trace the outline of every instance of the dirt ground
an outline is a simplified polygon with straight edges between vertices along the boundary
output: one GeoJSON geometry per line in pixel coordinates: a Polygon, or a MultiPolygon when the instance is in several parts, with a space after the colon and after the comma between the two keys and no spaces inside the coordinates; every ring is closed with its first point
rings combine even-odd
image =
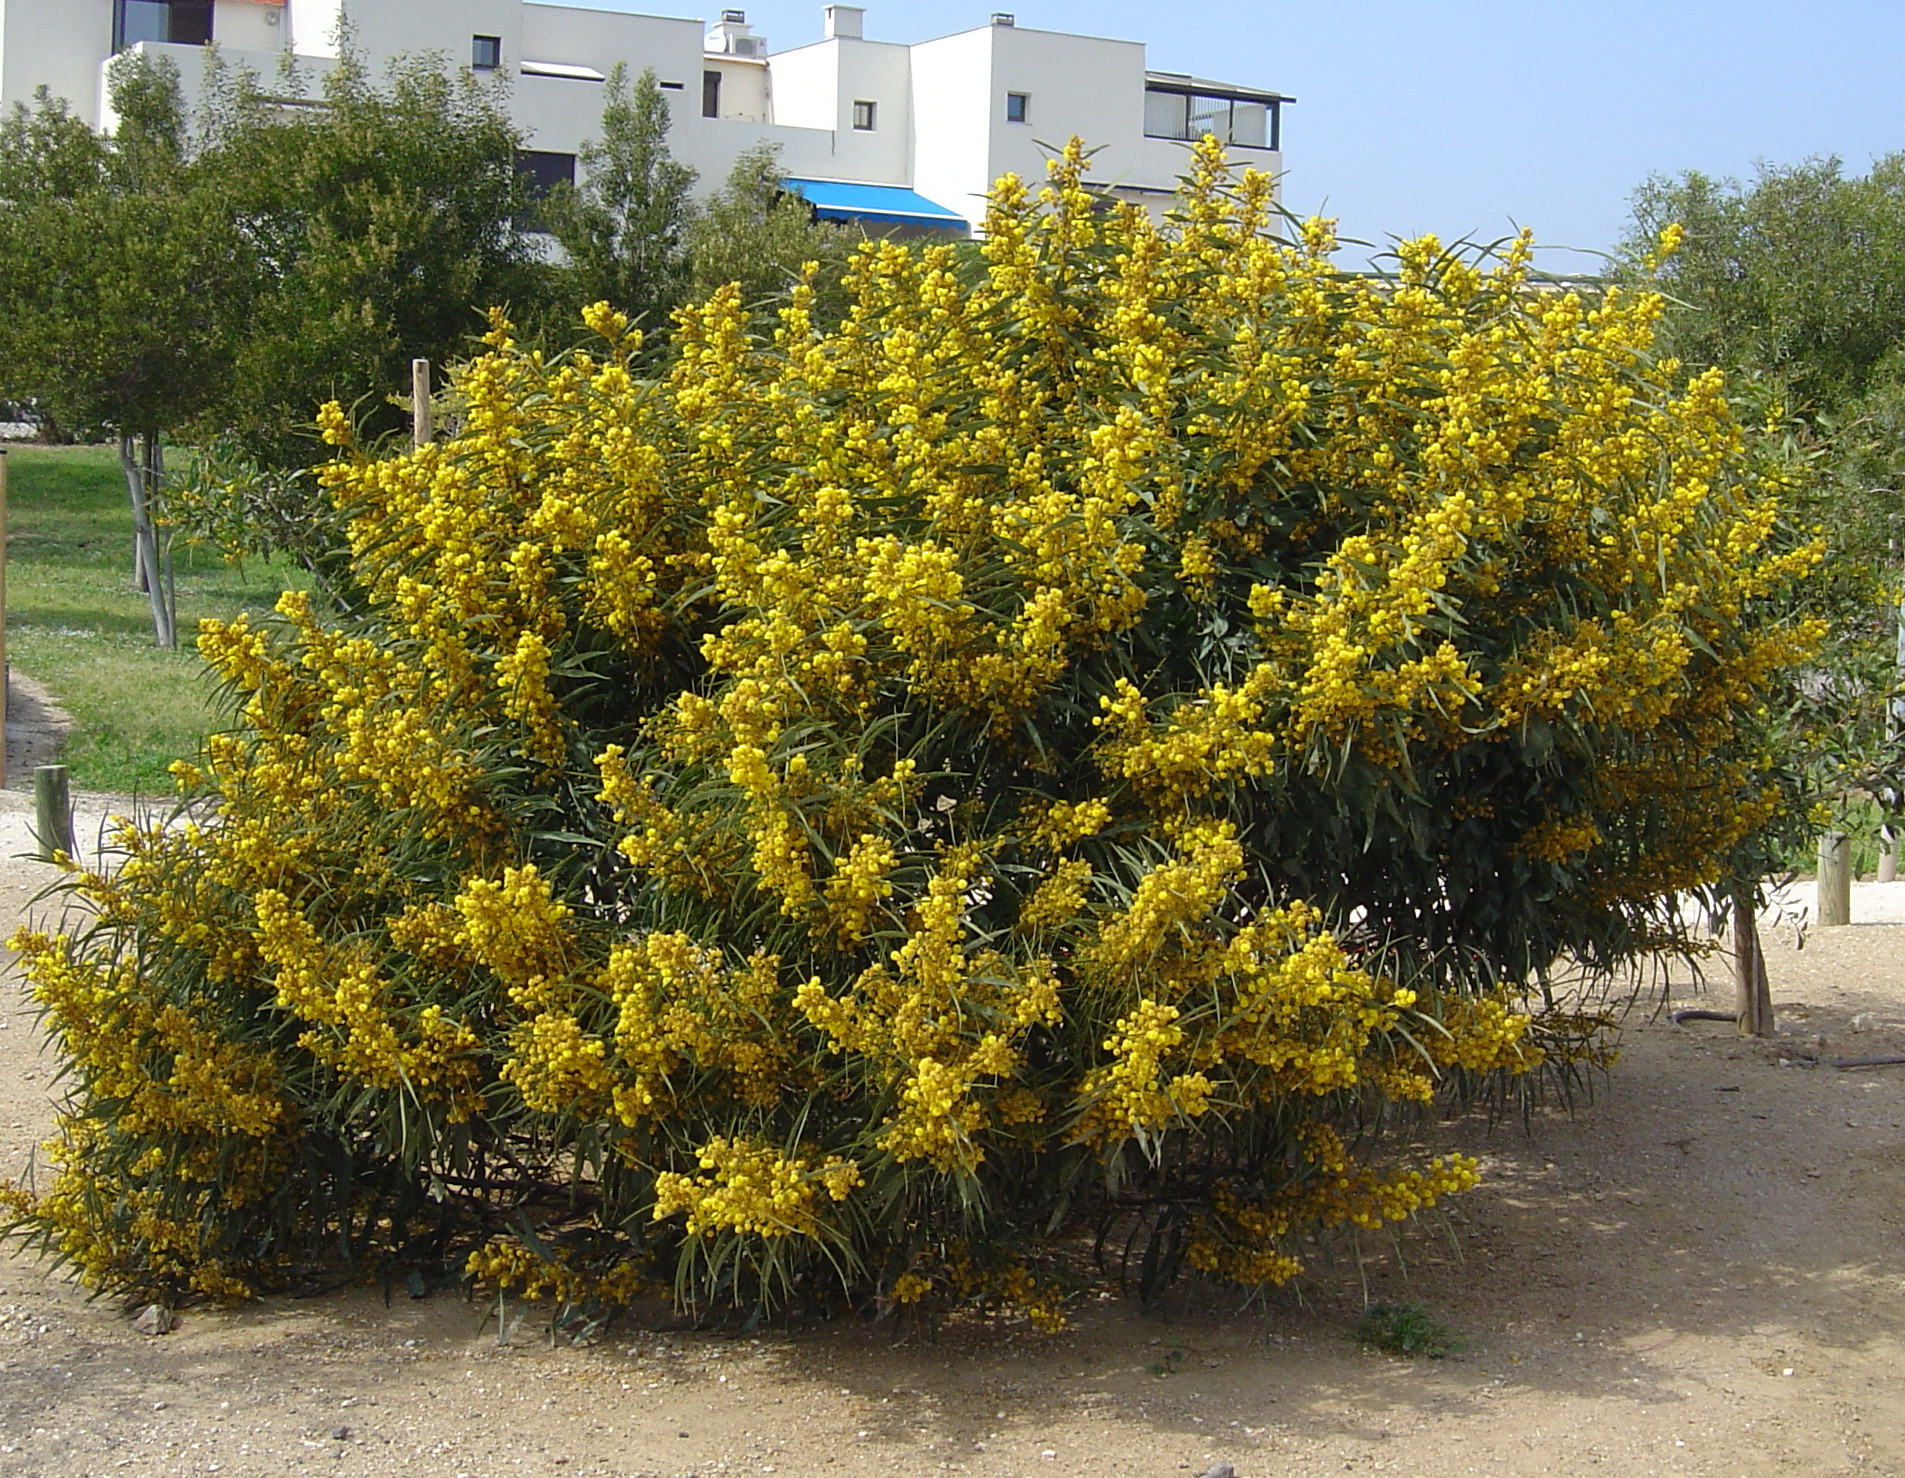
{"type": "MultiPolygon", "coordinates": [[[[1767,941],[1782,1034],[1775,1043],[1740,1044],[1725,1027],[1633,1018],[1621,1062],[1590,1103],[1522,1125],[1444,1125],[1442,1137],[1481,1156],[1487,1179],[1446,1218],[1315,1270],[1302,1289],[1249,1312],[1194,1296],[1149,1311],[1111,1297],[1078,1308],[1071,1331],[1049,1339],[1006,1325],[906,1337],[883,1325],[740,1337],[629,1324],[590,1348],[551,1348],[545,1322],[511,1313],[507,1342],[457,1293],[387,1304],[377,1289],[187,1313],[176,1332],[156,1338],[18,1254],[0,1253],[0,1475],[173,1474],[658,1475],[770,1474],[1175,1475],[1229,1461],[1240,1478],[1353,1471],[1411,1476],[1905,1474],[1905,1067],[1835,1070],[1832,1058],[1905,1052],[1905,884],[1857,888],[1853,926],[1767,941]],[[1350,1334],[1368,1296],[1419,1301],[1442,1315],[1466,1345],[1451,1359],[1411,1362],[1359,1349],[1350,1334]]],[[[19,1174],[48,1128],[56,1076],[12,977],[0,982],[0,1174],[19,1174]]],[[[49,873],[34,861],[0,862],[0,915],[17,915],[49,873]]],[[[29,848],[26,799],[0,793],[0,857],[29,848]]],[[[81,835],[100,805],[82,799],[81,835]]]]}

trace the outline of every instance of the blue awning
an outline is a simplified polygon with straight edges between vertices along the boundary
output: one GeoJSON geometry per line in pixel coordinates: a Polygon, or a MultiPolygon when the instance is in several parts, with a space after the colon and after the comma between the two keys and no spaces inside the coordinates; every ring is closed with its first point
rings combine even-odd
{"type": "Polygon", "coordinates": [[[967,230],[970,224],[962,217],[905,187],[789,177],[784,184],[807,200],[822,219],[967,230]]]}

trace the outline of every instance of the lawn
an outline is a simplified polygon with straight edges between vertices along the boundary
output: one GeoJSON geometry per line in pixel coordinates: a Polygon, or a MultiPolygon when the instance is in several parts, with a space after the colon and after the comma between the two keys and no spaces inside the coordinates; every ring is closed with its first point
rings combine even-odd
{"type": "Polygon", "coordinates": [[[44,683],[75,720],[65,756],[75,788],[149,794],[172,788],[165,768],[174,758],[194,756],[204,735],[221,723],[217,694],[191,644],[199,619],[269,609],[285,584],[305,584],[301,572],[259,562],[234,567],[209,548],[175,550],[181,651],[165,652],[153,645],[148,602],[133,584],[131,524],[125,486],[114,451],[99,447],[9,448],[9,520],[6,624],[12,668],[44,683]]]}

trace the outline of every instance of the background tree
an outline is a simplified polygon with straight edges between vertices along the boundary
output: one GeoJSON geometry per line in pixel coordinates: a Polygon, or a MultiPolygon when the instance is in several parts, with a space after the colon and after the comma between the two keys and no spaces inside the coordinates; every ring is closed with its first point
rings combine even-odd
{"type": "Polygon", "coordinates": [[[1749,184],[1694,173],[1646,180],[1633,198],[1633,229],[1623,252],[1631,262],[1651,253],[1662,229],[1677,222],[1685,232],[1681,246],[1659,269],[1660,286],[1691,310],[1671,318],[1663,346],[1690,362],[1756,370],[1781,385],[1802,414],[1833,413],[1856,401],[1873,384],[1898,372],[1892,361],[1905,334],[1905,153],[1878,159],[1865,176],[1848,176],[1837,159],[1811,159],[1795,165],[1763,165],[1749,184]]]}
{"type": "Polygon", "coordinates": [[[583,175],[577,187],[556,189],[537,212],[567,258],[562,290],[571,305],[606,301],[653,333],[665,329],[669,314],[684,301],[689,288],[688,237],[695,170],[674,160],[668,151],[669,104],[652,69],[644,69],[631,90],[625,65],[617,63],[606,84],[601,139],[586,145],[578,158],[583,175]]]}
{"type": "Polygon", "coordinates": [[[164,647],[177,645],[166,521],[163,440],[230,389],[238,344],[256,282],[253,246],[223,207],[223,196],[206,164],[188,157],[176,74],[169,63],[128,56],[115,64],[110,87],[120,122],[112,138],[100,138],[43,91],[32,109],[19,108],[0,125],[0,395],[30,400],[68,428],[107,428],[118,440],[133,517],[136,576],[150,597],[155,639],[164,647]]]}
{"type": "Polygon", "coordinates": [[[807,202],[787,188],[779,160],[779,145],[764,143],[742,152],[723,186],[696,215],[689,230],[690,279],[693,298],[701,301],[730,282],[739,284],[743,303],[761,307],[784,303],[807,263],[818,263],[812,311],[821,322],[834,321],[845,308],[841,281],[849,251],[864,234],[848,226],[817,220],[807,202]]]}
{"type": "Polygon", "coordinates": [[[324,81],[321,107],[286,111],[241,77],[206,155],[219,180],[223,203],[258,252],[265,281],[226,393],[201,422],[267,466],[304,467],[319,453],[311,421],[317,406],[333,398],[352,407],[370,436],[398,431],[406,413],[390,399],[408,395],[410,360],[420,356],[442,365],[464,355],[484,328],[483,309],[500,303],[534,313],[551,282],[526,224],[530,186],[515,164],[521,139],[491,87],[465,71],[450,76],[432,55],[402,59],[380,83],[349,56],[324,81]]]}
{"type": "Polygon", "coordinates": [[[1861,830],[1867,799],[1877,800],[1886,816],[1887,851],[1892,852],[1905,780],[1905,727],[1899,723],[1899,602],[1905,556],[1905,241],[1905,154],[1892,154],[1859,177],[1831,158],[1761,167],[1751,181],[1716,180],[1696,172],[1647,180],[1633,198],[1633,230],[1623,252],[1630,265],[1647,258],[1660,231],[1675,223],[1685,232],[1680,248],[1659,267],[1659,284],[1680,304],[1662,327],[1663,348],[1695,366],[1724,365],[1744,389],[1756,418],[1786,424],[1794,513],[1823,529],[1830,551],[1821,578],[1809,584],[1806,599],[1830,632],[1807,680],[1792,692],[1780,744],[1837,813],[1833,824],[1861,830]]]}

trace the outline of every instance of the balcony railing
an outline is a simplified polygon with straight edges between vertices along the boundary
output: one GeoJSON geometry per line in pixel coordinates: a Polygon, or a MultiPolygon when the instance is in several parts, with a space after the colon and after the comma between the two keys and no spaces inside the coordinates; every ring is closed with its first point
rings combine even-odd
{"type": "Polygon", "coordinates": [[[1274,94],[1208,90],[1187,81],[1182,85],[1155,79],[1146,82],[1144,132],[1150,137],[1189,142],[1210,134],[1231,145],[1280,150],[1280,104],[1291,100],[1274,94]]]}

